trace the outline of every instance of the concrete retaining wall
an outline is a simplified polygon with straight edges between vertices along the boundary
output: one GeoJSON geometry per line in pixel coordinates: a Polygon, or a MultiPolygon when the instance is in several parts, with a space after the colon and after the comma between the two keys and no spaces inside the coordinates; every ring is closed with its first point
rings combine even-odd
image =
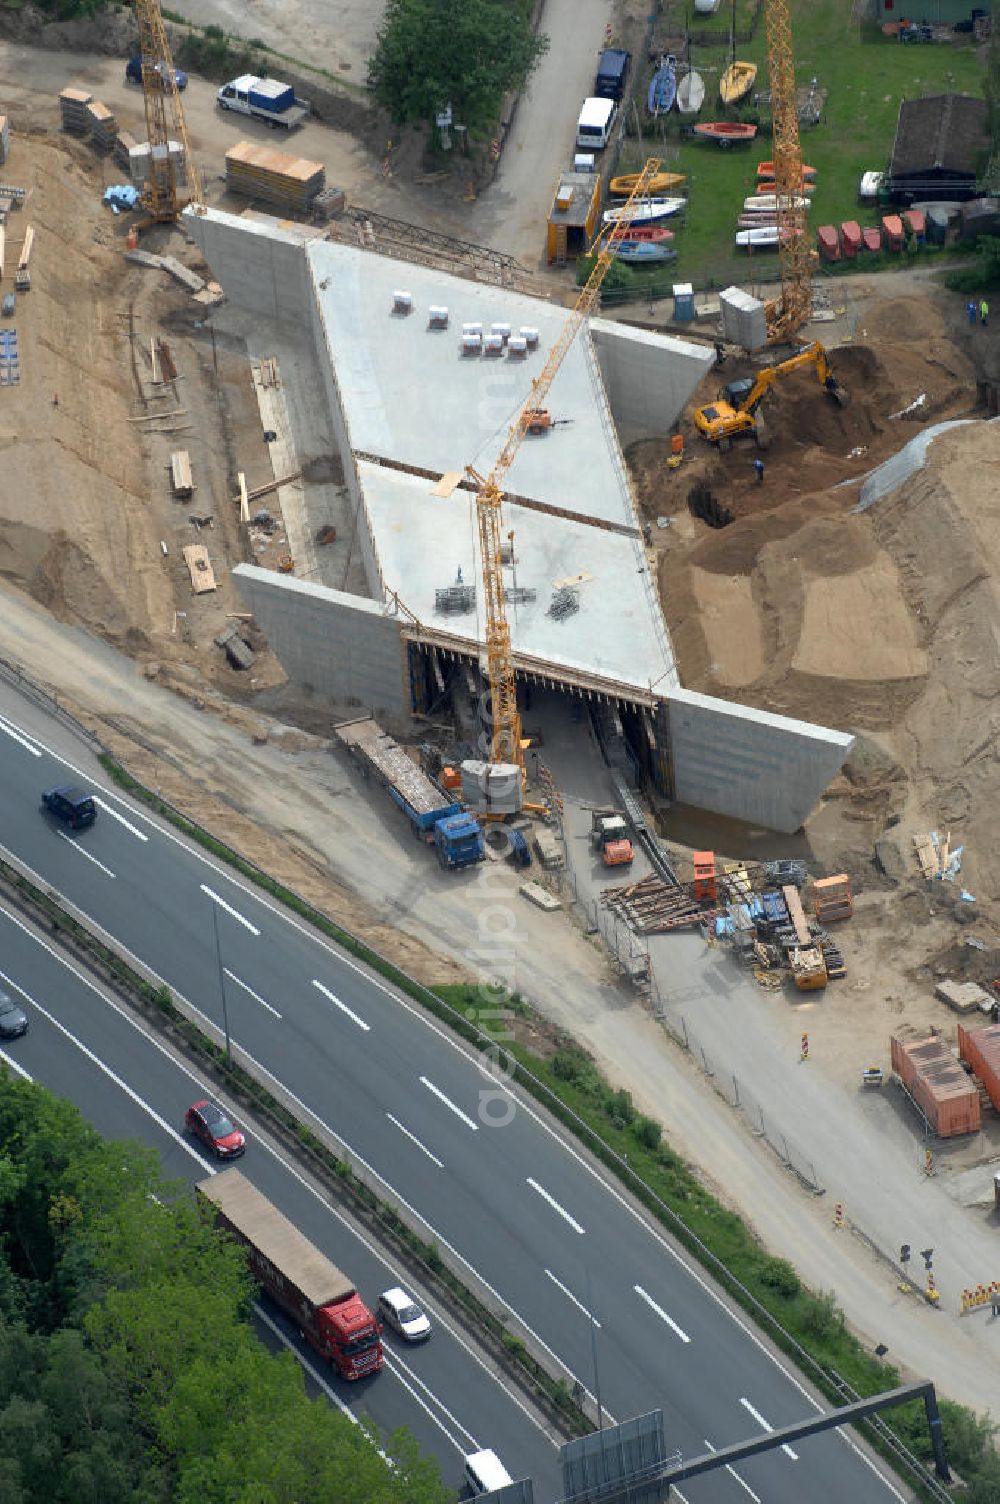
{"type": "Polygon", "coordinates": [[[598,358],[609,403],[623,449],[636,440],[653,437],[667,437],[694,390],[715,361],[714,349],[596,318],[589,328],[598,358]]]}
{"type": "Polygon", "coordinates": [[[184,227],[199,247],[215,277],[234,306],[266,318],[299,325],[313,332],[313,305],[305,246],[316,233],[303,226],[304,233],[279,225],[279,221],[268,216],[243,217],[212,209],[200,216],[188,209],[183,216],[184,227]]]}
{"type": "Polygon", "coordinates": [[[360,706],[388,717],[405,720],[410,714],[410,697],[406,677],[405,646],[400,637],[400,621],[378,603],[242,563],[234,569],[232,578],[290,679],[301,689],[324,702],[360,706]]]}
{"type": "Polygon", "coordinates": [[[677,688],[667,702],[676,800],[779,832],[791,833],[799,829],[845,761],[855,740],[851,735],[677,688]]]}

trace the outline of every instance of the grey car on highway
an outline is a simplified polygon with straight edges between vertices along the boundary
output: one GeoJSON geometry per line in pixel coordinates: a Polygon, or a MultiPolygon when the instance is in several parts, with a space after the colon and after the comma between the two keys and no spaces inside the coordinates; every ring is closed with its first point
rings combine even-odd
{"type": "Polygon", "coordinates": [[[25,1034],[28,1029],[28,1018],[24,1010],[5,993],[0,990],[0,1038],[7,1039],[17,1038],[25,1034]]]}

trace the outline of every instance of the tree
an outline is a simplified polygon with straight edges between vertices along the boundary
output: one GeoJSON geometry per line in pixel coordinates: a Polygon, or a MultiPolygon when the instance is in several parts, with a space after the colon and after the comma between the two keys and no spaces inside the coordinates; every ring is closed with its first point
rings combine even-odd
{"type": "Polygon", "coordinates": [[[527,0],[390,0],[369,67],[368,85],[397,124],[424,121],[433,123],[437,114],[450,105],[455,122],[467,125],[471,131],[492,132],[498,122],[504,92],[522,86],[548,45],[548,38],[533,33],[527,0]]]}

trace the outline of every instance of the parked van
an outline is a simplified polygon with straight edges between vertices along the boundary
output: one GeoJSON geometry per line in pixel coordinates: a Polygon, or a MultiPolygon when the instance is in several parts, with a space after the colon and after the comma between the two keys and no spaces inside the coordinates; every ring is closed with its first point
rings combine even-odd
{"type": "Polygon", "coordinates": [[[614,99],[590,97],[585,100],[578,119],[576,141],[578,146],[589,151],[600,150],[606,146],[617,114],[617,105],[614,99]]]}
{"type": "Polygon", "coordinates": [[[594,89],[595,96],[621,101],[625,91],[625,84],[631,56],[627,50],[611,48],[603,51],[600,57],[595,78],[594,89]]]}
{"type": "Polygon", "coordinates": [[[493,1450],[483,1449],[465,1457],[465,1485],[471,1499],[498,1490],[514,1481],[493,1450]]]}

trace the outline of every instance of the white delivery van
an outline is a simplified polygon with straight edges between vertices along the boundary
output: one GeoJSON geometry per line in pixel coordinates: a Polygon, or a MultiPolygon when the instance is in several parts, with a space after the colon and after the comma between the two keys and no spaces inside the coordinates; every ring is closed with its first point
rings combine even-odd
{"type": "Polygon", "coordinates": [[[483,1449],[474,1453],[466,1455],[464,1461],[465,1484],[470,1497],[474,1499],[483,1494],[492,1492],[514,1482],[493,1449],[483,1449]]]}
{"type": "Polygon", "coordinates": [[[576,141],[577,146],[587,151],[600,150],[606,146],[617,114],[617,104],[613,99],[592,97],[585,100],[578,119],[576,141]]]}

